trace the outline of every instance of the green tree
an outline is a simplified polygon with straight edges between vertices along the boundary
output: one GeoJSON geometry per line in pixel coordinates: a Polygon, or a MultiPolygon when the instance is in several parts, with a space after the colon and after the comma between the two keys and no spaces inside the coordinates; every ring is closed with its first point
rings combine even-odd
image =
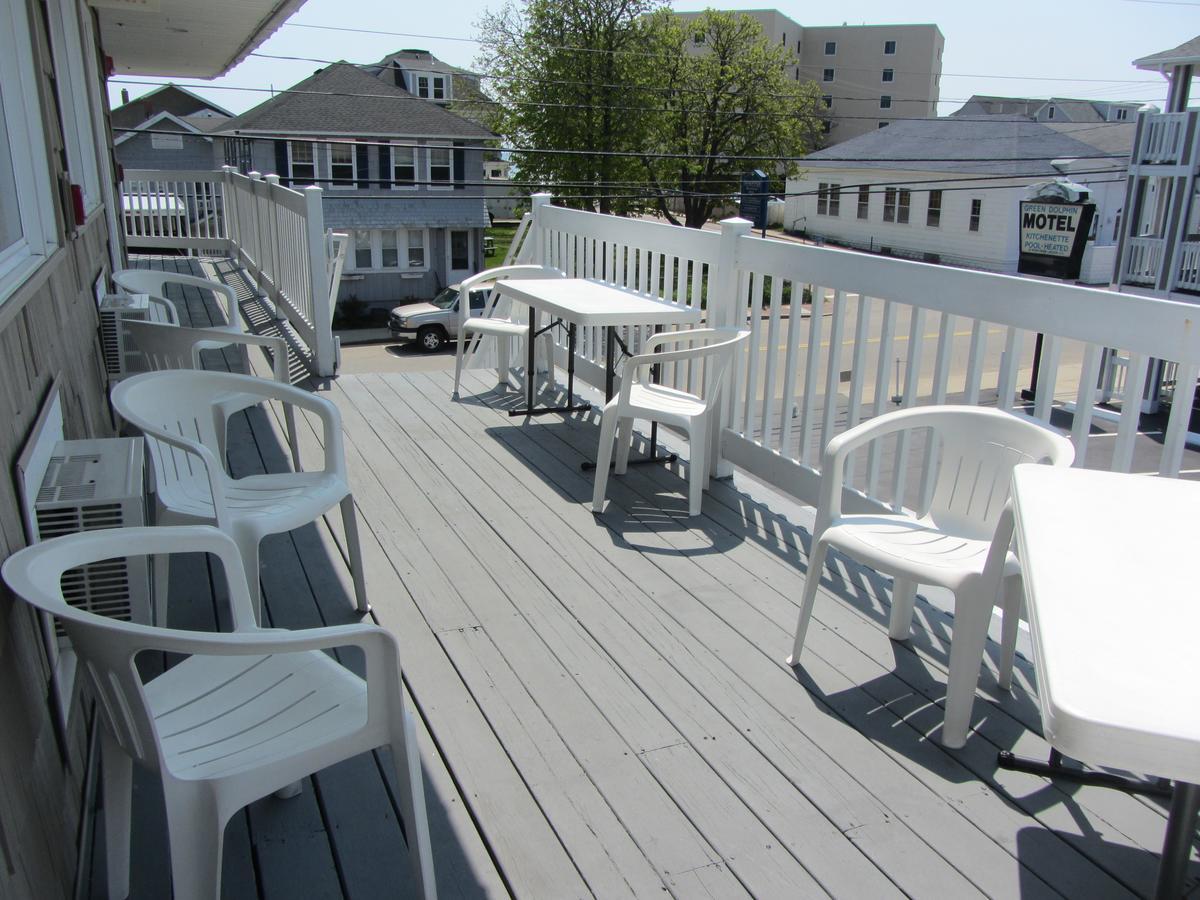
{"type": "Polygon", "coordinates": [[[662,65],[657,72],[658,84],[665,89],[664,111],[655,117],[655,131],[647,149],[659,151],[643,157],[644,173],[653,186],[658,208],[672,222],[678,223],[669,200],[680,196],[684,225],[699,229],[711,216],[716,206],[728,200],[738,189],[741,174],[758,167],[782,181],[798,169],[788,158],[802,156],[821,142],[820,91],[815,83],[789,80],[785,67],[792,62],[785,47],[768,42],[757,22],[747,15],[709,10],[696,19],[686,22],[662,11],[654,16],[650,28],[662,65]]]}
{"type": "Polygon", "coordinates": [[[485,42],[476,66],[489,77],[486,86],[499,105],[492,127],[512,145],[562,153],[514,153],[521,180],[542,183],[569,205],[609,212],[624,212],[638,205],[621,199],[632,192],[626,184],[643,179],[637,153],[643,150],[655,129],[642,87],[647,84],[655,67],[649,53],[648,15],[660,7],[663,0],[526,0],[519,6],[509,3],[496,12],[486,12],[477,25],[485,42]]]}

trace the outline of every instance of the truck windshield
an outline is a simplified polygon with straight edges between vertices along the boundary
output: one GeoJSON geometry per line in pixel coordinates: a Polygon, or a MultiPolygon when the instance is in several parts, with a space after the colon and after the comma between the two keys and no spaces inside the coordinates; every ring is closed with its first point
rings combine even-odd
{"type": "Polygon", "coordinates": [[[444,289],[431,301],[432,305],[442,309],[451,309],[455,304],[458,298],[458,289],[454,287],[448,287],[444,289]]]}

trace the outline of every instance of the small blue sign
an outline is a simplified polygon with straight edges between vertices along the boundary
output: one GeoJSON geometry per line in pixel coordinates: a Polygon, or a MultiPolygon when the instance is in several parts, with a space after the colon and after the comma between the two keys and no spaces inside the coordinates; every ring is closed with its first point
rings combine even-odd
{"type": "Polygon", "coordinates": [[[769,177],[760,170],[755,170],[742,176],[739,215],[753,223],[753,228],[765,229],[767,222],[767,202],[769,198],[769,177]]]}

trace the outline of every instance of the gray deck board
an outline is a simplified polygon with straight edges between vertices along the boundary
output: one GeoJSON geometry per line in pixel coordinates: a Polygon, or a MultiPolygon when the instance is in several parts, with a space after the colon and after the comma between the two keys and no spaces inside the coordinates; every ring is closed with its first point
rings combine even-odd
{"type": "MultiPolygon", "coordinates": [[[[801,669],[783,664],[807,570],[807,535],[789,502],[746,481],[713,482],[699,519],[687,519],[683,464],[635,468],[609,482],[610,504],[601,517],[590,514],[591,475],[578,467],[595,453],[597,415],[511,420],[504,410],[518,398],[492,391],[492,378],[468,371],[461,403],[451,403],[447,373],[343,376],[319,387],[341,409],[373,617],[400,641],[406,692],[418,722],[439,887],[445,897],[704,896],[1138,896],[1151,892],[1165,820],[1161,804],[1101,789],[1060,787],[1038,777],[996,769],[996,749],[1043,755],[1031,666],[1022,662],[1013,695],[996,691],[994,657],[984,667],[969,744],[949,752],[937,743],[953,619],[923,604],[911,642],[894,643],[885,636],[890,582],[838,558],[826,568],[801,669]]],[[[264,799],[234,819],[227,832],[224,897],[404,897],[410,882],[388,754],[377,750],[316,774],[293,800],[264,799]]],[[[316,524],[264,541],[262,580],[269,623],[294,629],[357,621],[337,511],[316,524]]],[[[239,475],[288,467],[278,418],[262,411],[238,417],[231,431],[230,467],[239,475]]],[[[206,628],[227,625],[221,590],[199,560],[172,572],[181,589],[171,624],[206,628]]],[[[153,792],[141,778],[135,816],[152,822],[134,835],[140,858],[161,860],[135,873],[135,897],[164,895],[165,841],[154,829],[153,792]]],[[[301,418],[301,453],[306,468],[321,465],[321,435],[313,420],[301,418]]]]}

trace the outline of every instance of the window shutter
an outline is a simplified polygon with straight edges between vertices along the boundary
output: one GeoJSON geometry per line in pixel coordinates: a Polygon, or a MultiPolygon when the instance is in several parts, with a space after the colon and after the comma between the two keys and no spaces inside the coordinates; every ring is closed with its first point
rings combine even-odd
{"type": "Polygon", "coordinates": [[[465,151],[462,146],[462,142],[455,142],[453,153],[453,171],[454,187],[456,190],[465,188],[465,151]]]}
{"type": "Polygon", "coordinates": [[[394,176],[391,164],[391,148],[387,145],[381,144],[378,148],[378,187],[387,189],[392,186],[391,181],[394,176]]]}
{"type": "Polygon", "coordinates": [[[369,176],[369,147],[365,144],[360,144],[355,147],[356,157],[357,189],[369,189],[370,185],[369,176]]]}
{"type": "Polygon", "coordinates": [[[279,176],[281,185],[286,186],[290,185],[288,162],[287,142],[284,140],[275,140],[275,156],[276,172],[279,176]]]}

